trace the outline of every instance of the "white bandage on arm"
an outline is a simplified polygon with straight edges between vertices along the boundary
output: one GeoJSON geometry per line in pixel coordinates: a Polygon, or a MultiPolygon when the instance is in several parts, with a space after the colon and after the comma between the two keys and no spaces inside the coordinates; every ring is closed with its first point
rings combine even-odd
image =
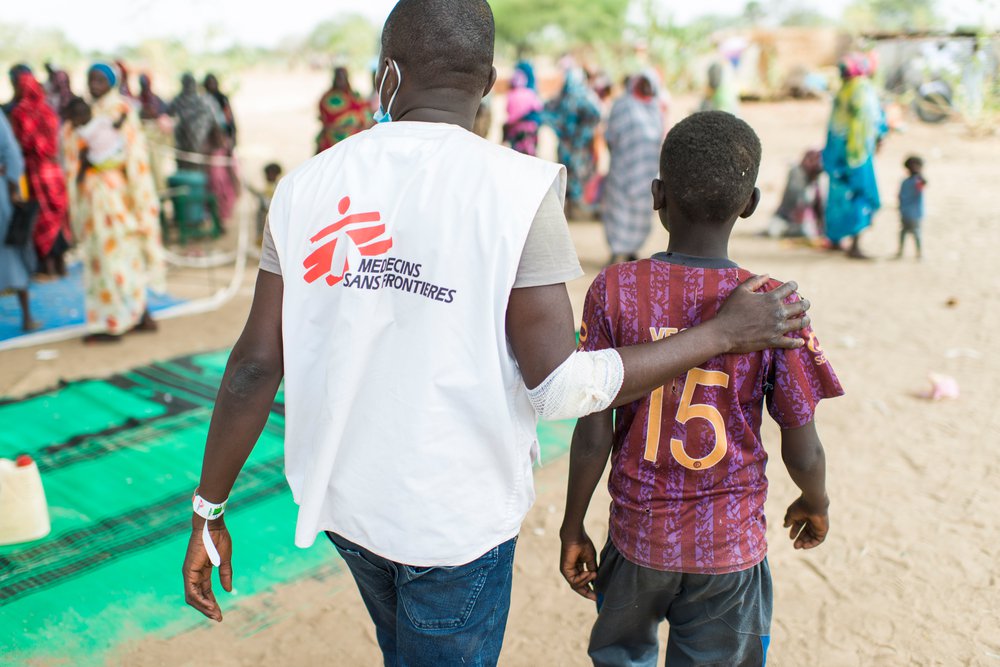
{"type": "Polygon", "coordinates": [[[624,378],[624,366],[620,356],[614,348],[592,352],[575,351],[536,388],[528,390],[529,399],[541,419],[554,420],[582,417],[605,409],[610,406],[620,391],[624,378]]]}

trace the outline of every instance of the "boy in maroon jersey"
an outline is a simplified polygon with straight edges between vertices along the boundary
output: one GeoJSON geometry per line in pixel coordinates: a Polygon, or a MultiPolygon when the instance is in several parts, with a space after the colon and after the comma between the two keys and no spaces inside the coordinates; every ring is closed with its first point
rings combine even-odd
{"type": "MultiPolygon", "coordinates": [[[[717,356],[635,403],[580,419],[573,437],[567,503],[562,530],[562,573],[574,591],[597,602],[599,614],[591,635],[589,653],[595,665],[656,665],[658,652],[657,627],[664,619],[670,624],[667,665],[763,665],[766,657],[771,616],[771,583],[766,557],[764,502],[767,492],[766,455],[759,434],[764,403],[782,430],[781,458],[802,494],[788,509],[784,522],[797,549],[819,546],[828,532],[824,453],[813,420],[818,401],[844,393],[811,328],[796,333],[808,343],[803,348],[717,356]],[[587,507],[611,453],[610,537],[599,559],[583,525],[587,507]]],[[[727,258],[728,239],[737,219],[752,216],[761,196],[755,185],[761,156],[760,140],[747,124],[726,112],[696,113],[673,128],[662,145],[659,179],[652,183],[653,205],[671,236],[667,250],[648,259],[608,267],[597,276],[587,295],[580,335],[582,350],[594,350],[631,345],[665,337],[714,317],[726,296],[751,275],[727,258]]]]}

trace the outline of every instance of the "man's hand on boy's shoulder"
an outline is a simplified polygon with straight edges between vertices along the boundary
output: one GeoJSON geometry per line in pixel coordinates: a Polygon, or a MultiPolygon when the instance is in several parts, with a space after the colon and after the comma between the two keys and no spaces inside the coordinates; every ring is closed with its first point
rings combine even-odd
{"type": "Polygon", "coordinates": [[[825,540],[829,530],[829,518],[828,514],[829,500],[827,499],[821,504],[813,504],[808,502],[803,495],[790,505],[785,516],[783,526],[790,529],[789,537],[794,541],[794,549],[811,549],[819,545],[825,540]]]}
{"type": "Polygon", "coordinates": [[[581,596],[596,602],[597,598],[593,588],[593,583],[597,575],[597,554],[595,546],[583,528],[570,531],[559,531],[562,545],[561,552],[560,571],[572,589],[581,596]]]}
{"type": "Polygon", "coordinates": [[[747,279],[729,295],[713,320],[724,338],[728,353],[748,353],[770,348],[795,349],[803,346],[806,342],[800,337],[790,337],[786,335],[809,326],[810,320],[806,313],[811,304],[805,299],[787,300],[799,288],[793,280],[766,292],[757,291],[766,286],[770,279],[766,274],[747,279]]]}

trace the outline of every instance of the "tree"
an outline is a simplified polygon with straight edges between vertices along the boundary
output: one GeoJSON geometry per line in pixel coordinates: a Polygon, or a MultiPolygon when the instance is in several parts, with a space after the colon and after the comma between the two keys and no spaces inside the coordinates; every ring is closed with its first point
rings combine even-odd
{"type": "Polygon", "coordinates": [[[744,6],[743,18],[752,25],[757,25],[766,17],[767,13],[763,4],[763,3],[758,0],[751,0],[744,6]]]}
{"type": "Polygon", "coordinates": [[[897,31],[910,32],[930,29],[940,26],[942,22],[936,12],[937,4],[936,0],[856,0],[845,10],[844,21],[849,27],[864,31],[897,32],[897,31]]]}
{"type": "Polygon", "coordinates": [[[527,48],[544,49],[554,46],[556,50],[579,44],[608,44],[620,41],[627,25],[628,0],[496,0],[492,3],[498,40],[519,50],[527,48]],[[558,41],[566,42],[561,44],[553,44],[558,41]]]}
{"type": "Polygon", "coordinates": [[[341,58],[356,66],[369,62],[379,49],[378,40],[379,31],[367,18],[359,14],[345,14],[336,18],[319,23],[309,34],[301,45],[301,50],[311,55],[321,55],[341,58]]]}

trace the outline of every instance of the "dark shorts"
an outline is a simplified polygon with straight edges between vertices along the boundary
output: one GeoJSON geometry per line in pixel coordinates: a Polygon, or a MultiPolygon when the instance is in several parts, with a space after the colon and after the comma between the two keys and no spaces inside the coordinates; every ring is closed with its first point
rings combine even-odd
{"type": "Polygon", "coordinates": [[[905,218],[901,218],[903,231],[919,232],[921,228],[922,221],[918,219],[917,220],[905,218]]]}
{"type": "Polygon", "coordinates": [[[765,664],[772,612],[772,593],[769,569],[766,559],[757,565],[739,572],[717,575],[691,574],[659,571],[637,565],[627,560],[609,540],[601,555],[595,587],[598,597],[598,618],[592,631],[588,653],[596,666],[652,667],[657,665],[659,648],[657,632],[660,623],[666,619],[670,626],[665,663],[670,666],[691,666],[760,667],[765,664]]]}

